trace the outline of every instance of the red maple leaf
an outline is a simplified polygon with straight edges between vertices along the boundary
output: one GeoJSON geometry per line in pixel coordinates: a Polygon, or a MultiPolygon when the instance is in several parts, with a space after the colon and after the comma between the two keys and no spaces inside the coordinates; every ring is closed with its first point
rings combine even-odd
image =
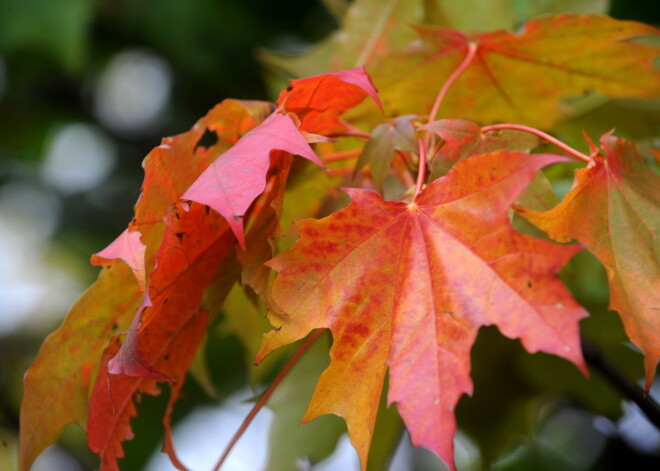
{"type": "Polygon", "coordinates": [[[330,367],[322,374],[303,421],[331,412],[344,417],[364,470],[385,373],[390,368],[389,402],[396,402],[414,443],[431,449],[453,467],[454,407],[463,393],[472,393],[469,353],[480,326],[494,324],[509,338],[519,338],[529,352],[543,351],[565,357],[585,371],[578,335],[578,320],[586,314],[555,275],[581,246],[563,247],[515,233],[506,215],[509,206],[542,166],[567,160],[561,156],[524,154],[502,151],[460,161],[446,177],[436,180],[410,203],[384,201],[377,193],[346,189],[353,201],[349,207],[321,220],[307,220],[300,222],[301,237],[295,246],[269,263],[278,272],[271,295],[276,308],[268,317],[276,328],[265,336],[257,361],[280,346],[302,338],[312,329],[329,328],[334,335],[330,367]]]}

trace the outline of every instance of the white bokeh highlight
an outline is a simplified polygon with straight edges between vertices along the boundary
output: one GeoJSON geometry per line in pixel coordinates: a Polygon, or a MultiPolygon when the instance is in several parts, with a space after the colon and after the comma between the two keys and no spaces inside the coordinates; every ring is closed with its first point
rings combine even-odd
{"type": "Polygon", "coordinates": [[[169,101],[173,80],[172,73],[167,63],[158,56],[142,50],[129,50],[117,54],[106,67],[95,86],[94,95],[94,112],[101,123],[109,129],[120,134],[129,135],[140,134],[153,128],[158,122],[169,101]]]}
{"type": "Polygon", "coordinates": [[[41,177],[44,182],[64,195],[73,194],[90,190],[96,187],[108,177],[116,163],[117,157],[117,151],[114,144],[103,132],[93,125],[81,123],[73,123],[62,126],[55,131],[46,152],[41,168],[41,177]]]}

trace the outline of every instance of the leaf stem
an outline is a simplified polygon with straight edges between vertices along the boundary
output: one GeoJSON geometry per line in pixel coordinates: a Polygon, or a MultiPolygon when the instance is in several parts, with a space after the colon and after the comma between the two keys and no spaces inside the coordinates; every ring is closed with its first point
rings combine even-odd
{"type": "Polygon", "coordinates": [[[416,197],[421,190],[424,183],[426,171],[426,145],[422,139],[418,139],[419,151],[418,173],[414,196],[416,197]]]}
{"type": "Polygon", "coordinates": [[[353,137],[361,139],[367,140],[371,138],[371,134],[360,131],[342,131],[344,132],[339,132],[327,134],[327,137],[333,138],[338,137],[353,137]]]}
{"type": "Polygon", "coordinates": [[[434,121],[441,104],[450,88],[467,68],[472,61],[478,49],[478,44],[473,42],[468,42],[468,51],[465,57],[459,66],[454,71],[444,84],[438,94],[430,112],[428,122],[434,121]]]}
{"type": "Polygon", "coordinates": [[[496,124],[482,127],[482,131],[484,133],[497,130],[517,130],[533,134],[563,150],[571,156],[588,163],[592,160],[590,157],[574,149],[566,144],[544,132],[534,128],[526,126],[513,124],[496,124]]]}
{"type": "Polygon", "coordinates": [[[595,369],[626,398],[635,403],[646,416],[651,423],[660,431],[660,406],[652,397],[645,395],[643,388],[632,381],[628,378],[605,358],[596,345],[582,337],[581,339],[583,354],[586,361],[590,365],[595,369]]]}
{"type": "Polygon", "coordinates": [[[235,445],[241,437],[259,411],[266,403],[269,398],[281,382],[288,374],[293,367],[305,353],[325,331],[325,329],[317,329],[304,341],[285,365],[255,404],[247,416],[226,447],[212,471],[218,471],[235,445]]]}
{"type": "Polygon", "coordinates": [[[342,151],[325,155],[323,157],[323,161],[327,163],[335,161],[347,160],[358,156],[362,151],[362,149],[352,149],[350,150],[342,151]]]}
{"type": "MultiPolygon", "coordinates": [[[[475,56],[478,49],[478,44],[474,42],[468,42],[468,50],[463,60],[445,82],[438,93],[430,111],[428,119],[429,123],[435,120],[441,105],[446,95],[451,87],[468,67],[475,56]]],[[[420,158],[422,146],[426,157],[426,150],[435,148],[434,141],[434,136],[432,132],[427,131],[424,143],[420,147],[420,158]]],[[[415,195],[421,190],[419,183],[419,173],[418,176],[418,184],[416,188],[415,195]]],[[[430,158],[434,157],[436,153],[432,153],[430,158]]],[[[419,170],[426,168],[420,165],[419,170]]]]}

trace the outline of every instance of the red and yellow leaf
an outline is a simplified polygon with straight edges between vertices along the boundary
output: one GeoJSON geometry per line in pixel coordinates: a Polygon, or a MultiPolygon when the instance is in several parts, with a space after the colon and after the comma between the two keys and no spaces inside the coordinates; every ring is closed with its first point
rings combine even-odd
{"type": "Polygon", "coordinates": [[[326,218],[300,222],[301,237],[295,246],[269,263],[278,272],[271,295],[275,308],[268,317],[276,329],[266,334],[257,361],[278,347],[302,338],[315,328],[329,328],[334,336],[330,367],[322,374],[303,421],[330,412],[345,418],[351,439],[365,468],[385,372],[390,369],[389,402],[396,402],[414,443],[434,450],[448,465],[453,463],[454,408],[462,394],[472,392],[469,352],[480,326],[495,324],[506,337],[519,338],[529,352],[543,351],[565,357],[584,370],[578,335],[578,321],[587,313],[577,305],[555,274],[581,246],[565,247],[521,235],[512,229],[506,215],[508,208],[542,166],[567,160],[560,156],[523,154],[502,151],[460,161],[449,174],[427,187],[410,203],[384,201],[377,193],[347,189],[353,201],[350,206],[326,218]]]}
{"type": "MultiPolygon", "coordinates": [[[[155,380],[151,379],[110,374],[107,369],[102,367],[99,372],[90,400],[88,430],[88,444],[91,450],[101,457],[101,471],[119,471],[117,459],[124,456],[122,442],[134,438],[130,425],[130,420],[138,414],[135,403],[136,395],[143,394],[158,395],[160,391],[155,380]]],[[[161,357],[161,361],[157,362],[159,368],[172,375],[171,394],[167,412],[164,418],[167,439],[164,449],[170,454],[173,462],[178,462],[169,439],[169,425],[172,403],[177,400],[178,392],[184,381],[186,372],[197,348],[207,330],[207,317],[205,312],[200,312],[194,316],[190,316],[187,323],[163,346],[168,349],[168,355],[161,357]]],[[[118,342],[112,342],[104,353],[102,360],[104,365],[119,351],[118,342]]],[[[150,344],[151,350],[156,356],[163,353],[157,344],[150,344]]]]}
{"type": "Polygon", "coordinates": [[[250,128],[257,124],[271,107],[269,103],[226,100],[215,107],[188,132],[176,136],[164,138],[162,144],[151,151],[144,161],[145,175],[140,198],[135,208],[135,217],[125,232],[107,248],[91,258],[94,264],[107,264],[96,281],[72,308],[59,329],[49,336],[42,346],[39,354],[25,375],[25,392],[21,408],[21,468],[27,471],[38,454],[54,442],[63,426],[70,422],[76,422],[85,428],[87,422],[90,391],[104,351],[112,335],[127,330],[143,297],[147,274],[154,265],[154,258],[163,237],[164,217],[168,208],[216,157],[250,128]],[[197,145],[206,129],[215,130],[221,142],[208,149],[197,145]],[[105,261],[120,258],[128,264],[105,261]],[[52,402],[43,399],[52,397],[52,402]]]}
{"type": "Polygon", "coordinates": [[[20,416],[21,470],[29,470],[35,458],[46,448],[57,440],[60,430],[68,423],[75,422],[84,428],[87,421],[89,390],[96,374],[100,358],[112,334],[127,329],[133,315],[140,302],[142,294],[129,267],[121,262],[111,262],[101,273],[98,279],[81,297],[67,315],[62,325],[45,339],[37,357],[25,374],[24,381],[24,391],[20,416]]]}
{"type": "Polygon", "coordinates": [[[529,211],[519,207],[519,214],[546,232],[554,240],[565,242],[575,239],[583,243],[604,265],[608,273],[610,292],[610,307],[619,312],[628,336],[644,352],[647,376],[646,391],[650,388],[660,355],[660,244],[658,240],[660,229],[660,178],[646,166],[635,144],[605,134],[601,141],[604,155],[595,155],[587,168],[576,171],[574,187],[556,207],[546,212],[529,211]]]}
{"type": "MultiPolygon", "coordinates": [[[[206,313],[199,310],[204,289],[219,270],[234,270],[238,277],[233,247],[235,239],[226,221],[203,205],[193,204],[188,209],[178,206],[171,207],[166,220],[166,229],[162,244],[158,251],[156,267],[151,274],[148,286],[148,296],[136,316],[133,324],[120,348],[107,364],[103,363],[90,403],[90,415],[88,425],[89,448],[98,453],[107,469],[116,469],[116,459],[123,455],[121,441],[131,437],[129,421],[135,414],[134,395],[138,392],[158,392],[152,380],[173,380],[173,391],[177,391],[207,327],[206,313]],[[108,383],[106,372],[114,375],[108,383]]],[[[227,292],[235,280],[228,280],[227,292]]]]}
{"type": "Polygon", "coordinates": [[[421,40],[410,44],[403,52],[385,57],[370,66],[386,110],[395,110],[399,114],[424,114],[429,112],[435,97],[444,82],[466,56],[471,40],[478,45],[477,53],[467,69],[457,81],[443,103],[443,115],[486,123],[497,122],[512,122],[550,128],[561,118],[559,99],[564,96],[579,95],[593,91],[616,97],[653,97],[660,93],[660,73],[652,62],[658,54],[658,48],[633,41],[632,37],[657,34],[657,28],[637,22],[616,20],[605,16],[567,14],[539,18],[526,23],[519,32],[498,31],[471,36],[445,28],[429,26],[417,27],[421,40]]]}

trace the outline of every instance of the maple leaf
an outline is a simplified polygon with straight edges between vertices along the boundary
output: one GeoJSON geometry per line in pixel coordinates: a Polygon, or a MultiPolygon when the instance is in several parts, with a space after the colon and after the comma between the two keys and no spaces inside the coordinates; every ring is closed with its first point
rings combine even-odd
{"type": "MultiPolygon", "coordinates": [[[[100,368],[90,400],[88,426],[88,447],[101,457],[101,471],[120,471],[116,460],[124,456],[121,443],[125,440],[134,438],[130,425],[130,419],[138,414],[134,401],[137,394],[159,395],[160,391],[155,380],[147,378],[141,378],[113,375],[105,368],[100,368]]],[[[173,404],[176,400],[192,358],[207,329],[207,317],[205,312],[200,312],[189,320],[168,343],[167,366],[160,364],[161,368],[173,374],[173,381],[167,410],[164,419],[166,434],[164,449],[179,470],[186,470],[174,454],[170,436],[170,419],[173,404]]],[[[104,365],[116,355],[120,347],[117,342],[112,342],[104,353],[102,361],[104,365]]]]}
{"type": "Polygon", "coordinates": [[[331,131],[342,130],[346,127],[338,121],[338,115],[362,102],[368,94],[375,102],[382,112],[382,106],[378,94],[365,68],[362,66],[357,68],[330,72],[311,77],[291,81],[291,85],[280,93],[276,105],[282,107],[285,111],[295,113],[301,121],[300,128],[308,133],[325,133],[331,131]]]}
{"type": "Polygon", "coordinates": [[[480,325],[496,324],[506,337],[519,338],[528,352],[542,351],[565,357],[585,371],[578,336],[578,320],[586,315],[555,275],[580,246],[565,247],[521,235],[512,229],[505,213],[515,199],[542,166],[568,160],[561,156],[501,151],[460,161],[448,174],[422,191],[411,204],[385,201],[376,193],[352,189],[346,190],[353,200],[350,206],[324,219],[300,221],[301,238],[294,247],[272,260],[269,265],[278,272],[270,295],[277,308],[268,315],[276,330],[266,333],[257,361],[275,349],[305,336],[312,329],[329,328],[334,336],[330,367],[322,374],[303,421],[331,412],[345,418],[364,470],[386,368],[390,369],[389,402],[396,402],[414,443],[434,450],[446,463],[453,464],[454,407],[462,393],[471,393],[469,352],[480,325]]]}
{"type": "Polygon", "coordinates": [[[396,53],[369,64],[386,109],[395,109],[400,114],[427,114],[435,95],[443,82],[466,56],[471,41],[478,45],[476,55],[467,69],[457,81],[443,103],[443,113],[447,116],[476,120],[483,123],[498,122],[515,122],[549,128],[561,118],[558,98],[594,91],[610,96],[629,97],[651,97],[659,94],[659,72],[651,63],[658,54],[658,48],[630,40],[632,37],[657,34],[657,28],[637,22],[616,20],[605,16],[564,14],[539,18],[528,22],[516,33],[498,31],[469,36],[454,30],[432,26],[416,26],[421,39],[396,53]]]}
{"type": "Polygon", "coordinates": [[[270,163],[270,153],[276,149],[299,155],[323,167],[324,166],[293,122],[288,116],[274,113],[261,124],[249,132],[227,151],[223,154],[186,190],[180,199],[189,200],[208,205],[223,216],[236,236],[242,248],[246,250],[243,223],[245,213],[252,203],[264,190],[266,183],[266,176],[270,163]]]}
{"type": "Polygon", "coordinates": [[[544,213],[517,208],[520,215],[546,232],[554,241],[565,242],[575,239],[585,244],[607,269],[611,294],[610,307],[619,312],[628,336],[645,353],[646,391],[650,388],[660,355],[660,266],[659,262],[660,250],[658,239],[660,216],[660,178],[646,166],[635,144],[606,134],[601,140],[604,155],[596,154],[586,168],[576,171],[574,187],[557,206],[544,213]]]}
{"type": "Polygon", "coordinates": [[[90,402],[88,437],[90,449],[100,454],[104,469],[117,469],[116,460],[123,455],[121,441],[132,437],[129,421],[136,413],[132,397],[138,392],[158,393],[154,380],[173,380],[171,403],[176,400],[176,393],[181,386],[190,363],[207,327],[206,311],[200,311],[200,304],[204,290],[219,269],[236,272],[235,279],[229,279],[225,288],[227,292],[238,275],[233,248],[234,237],[227,223],[217,214],[200,205],[194,204],[187,210],[175,205],[168,212],[164,238],[157,254],[156,268],[152,271],[143,303],[135,316],[133,324],[119,350],[112,345],[110,349],[114,354],[107,364],[103,363],[90,402]],[[108,380],[108,374],[117,375],[108,380]]]}

